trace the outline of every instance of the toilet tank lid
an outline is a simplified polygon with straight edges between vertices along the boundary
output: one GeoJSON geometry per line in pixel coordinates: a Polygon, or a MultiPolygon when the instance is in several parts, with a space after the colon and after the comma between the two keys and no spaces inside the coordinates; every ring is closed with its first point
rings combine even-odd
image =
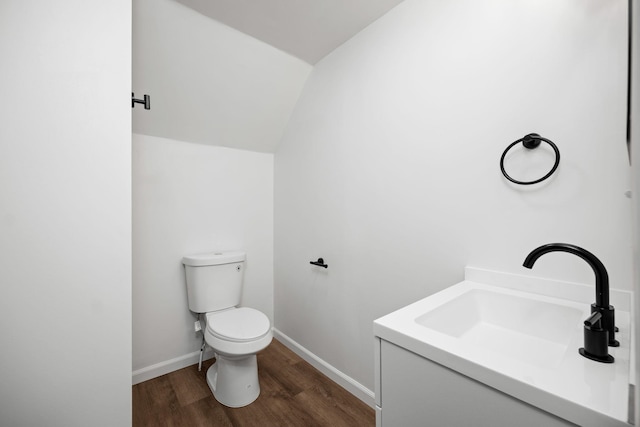
{"type": "Polygon", "coordinates": [[[245,253],[240,251],[230,251],[226,252],[211,252],[191,255],[182,257],[182,264],[190,266],[202,266],[217,265],[241,262],[245,261],[245,253]]]}

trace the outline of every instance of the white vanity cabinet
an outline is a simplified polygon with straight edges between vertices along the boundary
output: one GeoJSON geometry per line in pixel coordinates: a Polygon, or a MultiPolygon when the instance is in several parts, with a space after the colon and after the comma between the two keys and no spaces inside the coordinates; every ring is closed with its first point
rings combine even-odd
{"type": "Polygon", "coordinates": [[[512,427],[538,427],[575,426],[575,425],[492,388],[396,345],[376,337],[376,427],[459,427],[512,427]]]}

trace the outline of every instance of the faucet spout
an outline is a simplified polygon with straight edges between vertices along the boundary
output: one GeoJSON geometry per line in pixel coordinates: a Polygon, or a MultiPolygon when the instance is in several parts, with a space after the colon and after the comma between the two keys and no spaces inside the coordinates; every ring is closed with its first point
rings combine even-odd
{"type": "Polygon", "coordinates": [[[590,252],[580,247],[571,244],[561,243],[549,243],[541,246],[533,250],[526,258],[523,264],[524,267],[531,269],[538,258],[543,255],[550,252],[567,252],[575,255],[586,261],[592,268],[595,274],[596,299],[595,303],[597,307],[609,307],[609,280],[607,270],[601,261],[594,255],[590,252]]]}
{"type": "Polygon", "coordinates": [[[615,340],[615,333],[616,331],[614,313],[614,307],[609,304],[609,281],[608,274],[604,265],[594,254],[580,247],[571,244],[561,243],[549,243],[541,246],[531,251],[524,261],[523,266],[527,268],[531,269],[539,257],[550,252],[565,252],[570,253],[579,257],[586,261],[592,268],[595,274],[596,302],[591,305],[591,313],[597,312],[601,314],[601,318],[602,328],[608,332],[608,346],[619,346],[619,342],[615,340]]]}

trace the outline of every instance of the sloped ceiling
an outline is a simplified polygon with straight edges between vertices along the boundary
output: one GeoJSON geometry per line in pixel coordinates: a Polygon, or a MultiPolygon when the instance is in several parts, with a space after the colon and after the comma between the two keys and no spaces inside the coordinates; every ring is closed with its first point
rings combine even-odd
{"type": "Polygon", "coordinates": [[[176,0],[201,13],[299,58],[313,65],[347,40],[401,2],[403,0],[176,0]]]}
{"type": "Polygon", "coordinates": [[[151,110],[146,110],[138,103],[132,111],[133,132],[183,141],[270,153],[275,152],[308,76],[316,62],[403,0],[133,0],[133,28],[132,91],[139,100],[145,93],[151,96],[151,110]]]}

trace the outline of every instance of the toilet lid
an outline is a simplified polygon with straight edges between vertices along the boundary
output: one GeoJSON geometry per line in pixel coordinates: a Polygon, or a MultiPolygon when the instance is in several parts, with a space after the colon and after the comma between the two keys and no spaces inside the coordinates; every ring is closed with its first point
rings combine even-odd
{"type": "Polygon", "coordinates": [[[207,330],[213,335],[225,340],[234,341],[249,341],[257,339],[267,334],[270,328],[270,322],[267,316],[263,313],[257,310],[246,307],[243,307],[234,309],[210,313],[207,314],[207,330]]]}

